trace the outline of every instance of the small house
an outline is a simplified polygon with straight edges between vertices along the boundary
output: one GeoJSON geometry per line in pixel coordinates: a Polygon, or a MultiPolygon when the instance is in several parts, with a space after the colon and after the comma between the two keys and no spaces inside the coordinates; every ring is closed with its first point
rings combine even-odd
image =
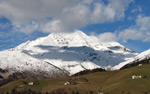
{"type": "Polygon", "coordinates": [[[70,82],[65,82],[64,85],[70,85],[70,82]]]}
{"type": "Polygon", "coordinates": [[[28,84],[29,86],[33,86],[35,84],[33,82],[29,82],[28,84]]]}
{"type": "Polygon", "coordinates": [[[141,64],[137,65],[140,67],[143,65],[141,64]]]}
{"type": "Polygon", "coordinates": [[[132,79],[141,79],[142,77],[143,76],[132,75],[132,79]]]}

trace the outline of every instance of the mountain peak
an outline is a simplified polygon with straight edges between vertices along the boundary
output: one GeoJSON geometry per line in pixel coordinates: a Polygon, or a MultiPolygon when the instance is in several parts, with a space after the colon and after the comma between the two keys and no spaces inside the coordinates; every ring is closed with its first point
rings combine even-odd
{"type": "MultiPolygon", "coordinates": [[[[24,62],[29,62],[33,64],[35,69],[38,68],[35,63],[34,60],[31,59],[36,58],[38,63],[39,62],[49,62],[45,64],[47,64],[54,65],[56,69],[60,68],[60,70],[64,70],[70,73],[70,74],[74,74],[83,70],[89,69],[100,68],[104,68],[106,69],[116,65],[129,59],[132,58],[138,54],[136,53],[135,53],[129,49],[126,48],[122,45],[117,42],[110,42],[104,43],[100,41],[98,37],[94,36],[89,36],[84,33],[84,32],[77,30],[75,32],[67,33],[52,33],[45,37],[39,38],[33,41],[28,41],[25,43],[23,43],[17,47],[3,52],[0,57],[4,59],[3,63],[7,62],[8,61],[15,61],[14,64],[18,64],[18,61],[22,63],[23,64],[27,64],[24,62]],[[25,56],[29,59],[24,60],[16,55],[25,56]],[[10,56],[8,55],[12,55],[13,58],[8,58],[11,60],[7,60],[6,56],[10,56]]],[[[9,67],[13,66],[13,69],[15,65],[11,65],[7,63],[9,67]]]]}
{"type": "Polygon", "coordinates": [[[76,32],[64,33],[52,33],[45,37],[39,38],[33,41],[28,41],[25,43],[23,43],[14,49],[20,50],[25,49],[27,50],[32,48],[38,45],[52,46],[56,46],[60,47],[64,46],[73,47],[85,46],[92,47],[96,45],[100,44],[100,42],[98,38],[93,36],[89,36],[87,35],[83,32],[79,30],[74,31],[76,32]]]}

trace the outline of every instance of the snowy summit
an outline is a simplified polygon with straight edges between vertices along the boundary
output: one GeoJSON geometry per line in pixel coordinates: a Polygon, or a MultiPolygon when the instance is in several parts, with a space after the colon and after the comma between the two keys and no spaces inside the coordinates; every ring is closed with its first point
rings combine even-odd
{"type": "Polygon", "coordinates": [[[105,70],[110,69],[114,66],[131,59],[138,55],[139,54],[125,47],[117,42],[101,42],[97,37],[93,36],[89,36],[82,32],[83,31],[76,30],[75,32],[71,33],[52,33],[45,37],[39,38],[33,41],[28,41],[14,48],[0,52],[0,68],[10,70],[15,72],[17,71],[21,72],[26,71],[38,73],[41,72],[45,72],[45,75],[52,76],[56,75],[54,74],[60,75],[61,73],[61,75],[65,74],[72,75],[78,72],[88,69],[102,68],[107,69],[105,70]]]}

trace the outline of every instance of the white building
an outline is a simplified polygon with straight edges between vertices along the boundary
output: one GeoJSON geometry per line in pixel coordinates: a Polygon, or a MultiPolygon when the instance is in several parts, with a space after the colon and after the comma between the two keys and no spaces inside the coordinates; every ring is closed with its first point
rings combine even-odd
{"type": "Polygon", "coordinates": [[[142,77],[143,76],[132,75],[132,79],[141,79],[142,77]]]}
{"type": "Polygon", "coordinates": [[[33,86],[35,84],[33,82],[29,82],[28,84],[29,86],[33,86]]]}
{"type": "Polygon", "coordinates": [[[70,82],[65,82],[64,85],[70,85],[70,82]]]}

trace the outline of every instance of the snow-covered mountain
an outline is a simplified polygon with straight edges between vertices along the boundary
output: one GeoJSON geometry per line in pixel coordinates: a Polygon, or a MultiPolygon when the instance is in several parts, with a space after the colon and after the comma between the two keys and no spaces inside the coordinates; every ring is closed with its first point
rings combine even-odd
{"type": "Polygon", "coordinates": [[[39,38],[34,41],[28,41],[12,49],[7,50],[3,51],[0,52],[0,68],[2,69],[6,69],[14,71],[22,71],[45,72],[49,75],[60,74],[69,73],[67,74],[71,75],[86,69],[103,68],[108,69],[121,63],[122,62],[129,60],[137,55],[138,54],[131,50],[116,42],[109,42],[105,43],[100,41],[97,37],[93,36],[89,36],[84,33],[78,30],[72,33],[52,33],[49,35],[45,37],[39,38]]]}
{"type": "Polygon", "coordinates": [[[63,76],[67,75],[67,71],[61,69],[53,65],[48,62],[43,61],[32,57],[27,55],[28,54],[22,53],[24,52],[16,51],[7,50],[5,51],[0,52],[0,68],[4,70],[8,70],[12,73],[19,72],[31,72],[36,75],[36,74],[38,75],[42,74],[45,77],[54,77],[63,76]]]}
{"type": "Polygon", "coordinates": [[[122,62],[119,64],[113,67],[112,66],[112,70],[118,70],[127,65],[128,64],[137,63],[143,60],[147,60],[150,59],[150,49],[148,50],[143,52],[135,57],[128,60],[124,62],[122,62]]]}

